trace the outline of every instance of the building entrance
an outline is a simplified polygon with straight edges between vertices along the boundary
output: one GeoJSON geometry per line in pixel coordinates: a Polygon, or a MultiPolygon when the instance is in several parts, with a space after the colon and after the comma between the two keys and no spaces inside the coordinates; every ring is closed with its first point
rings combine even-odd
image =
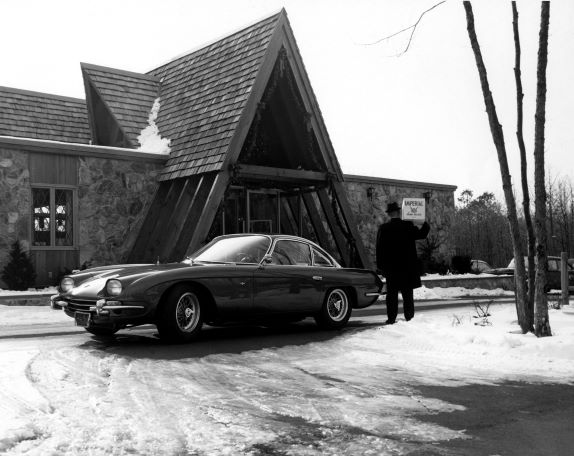
{"type": "Polygon", "coordinates": [[[227,191],[224,203],[219,212],[212,231],[213,235],[240,233],[282,233],[281,223],[281,206],[283,202],[282,191],[274,189],[263,189],[253,190],[242,188],[232,188],[227,191]]]}

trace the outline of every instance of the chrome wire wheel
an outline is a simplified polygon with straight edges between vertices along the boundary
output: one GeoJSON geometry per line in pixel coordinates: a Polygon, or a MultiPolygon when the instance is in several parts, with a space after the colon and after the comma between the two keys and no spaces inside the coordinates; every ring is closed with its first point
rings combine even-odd
{"type": "Polygon", "coordinates": [[[349,302],[347,296],[345,292],[339,289],[334,289],[329,295],[327,299],[326,305],[326,309],[330,319],[334,322],[340,322],[344,320],[347,316],[348,311],[349,307],[349,302]]]}
{"type": "Polygon", "coordinates": [[[200,304],[196,295],[190,292],[186,292],[179,297],[176,307],[175,316],[178,328],[183,332],[190,333],[194,331],[200,320],[200,304]]]}

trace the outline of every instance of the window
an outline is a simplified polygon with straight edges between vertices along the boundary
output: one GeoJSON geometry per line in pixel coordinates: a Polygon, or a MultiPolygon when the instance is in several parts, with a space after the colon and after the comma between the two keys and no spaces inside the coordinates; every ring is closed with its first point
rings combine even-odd
{"type": "Polygon", "coordinates": [[[282,265],[305,265],[307,266],[311,264],[311,252],[308,245],[297,241],[279,240],[276,244],[272,256],[272,263],[282,265]]]}
{"type": "Polygon", "coordinates": [[[314,265],[318,266],[327,267],[332,267],[333,265],[330,259],[316,249],[313,249],[313,255],[314,265]]]}
{"type": "Polygon", "coordinates": [[[32,246],[39,247],[72,247],[74,244],[74,231],[73,212],[74,190],[70,189],[54,188],[32,188],[32,246]]]}

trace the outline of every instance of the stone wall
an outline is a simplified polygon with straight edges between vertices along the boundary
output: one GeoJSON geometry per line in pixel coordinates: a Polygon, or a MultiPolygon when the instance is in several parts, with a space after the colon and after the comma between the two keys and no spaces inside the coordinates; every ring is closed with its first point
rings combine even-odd
{"type": "Polygon", "coordinates": [[[125,262],[137,236],[157,187],[157,175],[163,164],[89,157],[81,157],[79,161],[79,184],[80,264],[89,264],[93,266],[115,264],[125,262]]]}
{"type": "MultiPolygon", "coordinates": [[[[21,241],[22,250],[29,250],[30,220],[31,204],[30,183],[28,165],[28,154],[15,149],[0,147],[0,267],[0,274],[8,262],[12,243],[17,240],[21,241]]],[[[3,285],[0,281],[0,289],[3,285]]]]}
{"type": "MultiPolygon", "coordinates": [[[[125,261],[135,241],[157,187],[157,177],[165,162],[165,157],[87,146],[63,145],[56,143],[38,145],[25,143],[22,148],[0,145],[0,272],[8,260],[8,253],[13,242],[18,239],[25,250],[29,249],[31,215],[29,159],[28,146],[34,152],[73,154],[78,157],[78,199],[76,221],[78,228],[79,267],[83,265],[92,266],[121,263],[125,261]]],[[[365,247],[375,260],[375,240],[378,226],[388,219],[385,211],[387,204],[392,201],[400,202],[405,197],[430,197],[427,209],[427,219],[431,225],[431,237],[439,243],[438,255],[448,260],[452,253],[448,233],[454,211],[454,186],[346,175],[344,185],[365,247]]]]}
{"type": "Polygon", "coordinates": [[[428,238],[439,244],[435,255],[438,260],[449,261],[453,253],[453,248],[449,239],[449,231],[454,214],[454,196],[455,186],[378,178],[350,175],[346,175],[344,184],[351,207],[354,213],[356,223],[366,250],[371,254],[375,265],[375,248],[377,231],[380,224],[389,220],[386,210],[387,204],[394,201],[401,205],[403,198],[422,198],[426,195],[429,199],[426,208],[426,218],[432,228],[428,238]]]}
{"type": "MultiPolygon", "coordinates": [[[[93,146],[34,141],[17,138],[3,139],[0,143],[0,273],[9,260],[9,252],[14,241],[19,240],[24,250],[29,251],[31,231],[31,187],[30,166],[31,154],[51,156],[67,155],[77,157],[77,170],[70,169],[65,172],[77,172],[77,212],[75,216],[79,264],[51,264],[56,272],[65,268],[111,264],[124,262],[135,241],[157,187],[157,177],[165,162],[165,156],[93,146]]],[[[45,250],[44,255],[56,258],[59,250],[45,250]]],[[[6,287],[0,280],[0,288],[6,287]]],[[[50,182],[57,187],[58,182],[50,182]]]]}

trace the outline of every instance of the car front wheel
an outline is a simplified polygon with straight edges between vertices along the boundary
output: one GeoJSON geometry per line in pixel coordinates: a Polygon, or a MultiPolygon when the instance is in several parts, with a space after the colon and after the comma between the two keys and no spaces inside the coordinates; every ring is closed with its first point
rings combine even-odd
{"type": "Polygon", "coordinates": [[[352,310],[349,298],[346,291],[337,287],[327,292],[320,312],[315,317],[317,324],[321,327],[327,329],[336,329],[344,327],[347,323],[351,315],[352,310]]]}
{"type": "Polygon", "coordinates": [[[192,287],[185,285],[180,285],[172,289],[165,298],[160,310],[157,321],[157,327],[161,339],[169,342],[180,343],[187,342],[197,337],[203,324],[202,311],[201,305],[198,293],[192,287]]]}

